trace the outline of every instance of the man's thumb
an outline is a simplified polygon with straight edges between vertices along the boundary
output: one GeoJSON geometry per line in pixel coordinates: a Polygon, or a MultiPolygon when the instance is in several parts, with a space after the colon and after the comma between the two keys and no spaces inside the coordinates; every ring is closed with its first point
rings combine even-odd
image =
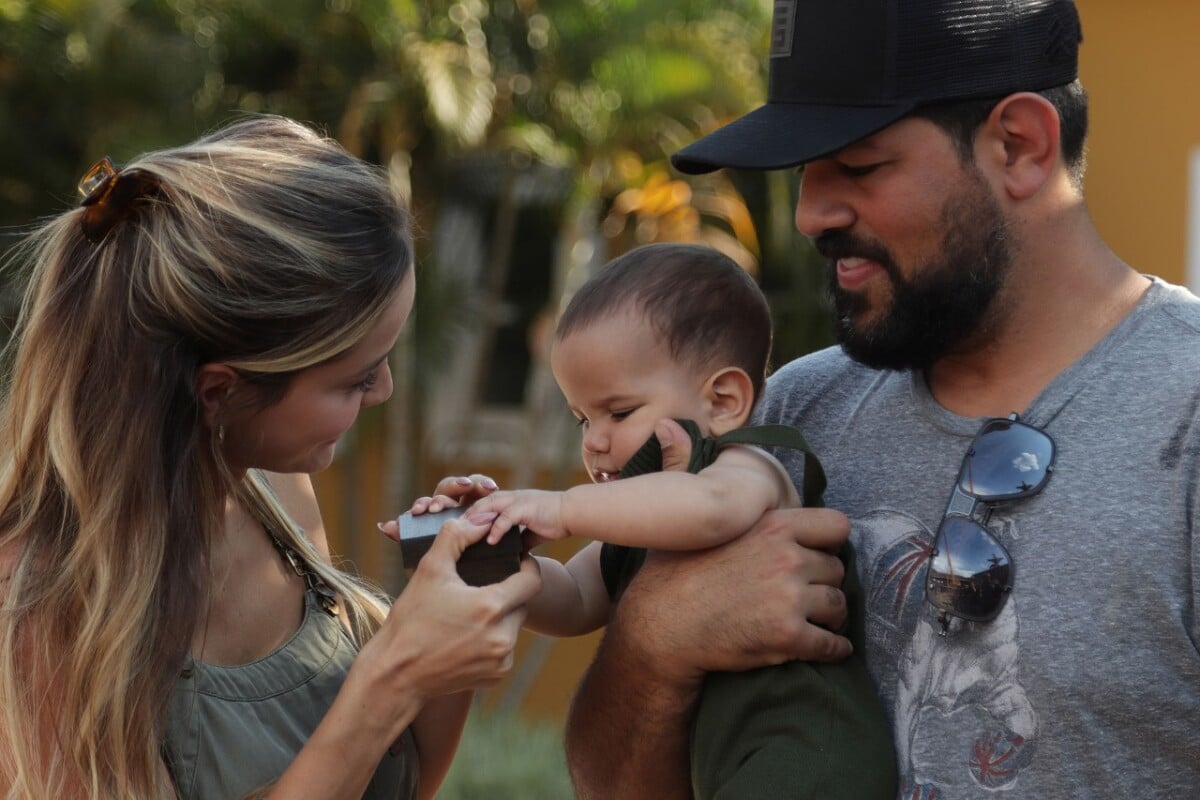
{"type": "Polygon", "coordinates": [[[687,469],[691,455],[691,439],[681,426],[673,419],[665,418],[655,426],[654,433],[662,451],[663,471],[669,471],[674,470],[683,471],[687,469]]]}

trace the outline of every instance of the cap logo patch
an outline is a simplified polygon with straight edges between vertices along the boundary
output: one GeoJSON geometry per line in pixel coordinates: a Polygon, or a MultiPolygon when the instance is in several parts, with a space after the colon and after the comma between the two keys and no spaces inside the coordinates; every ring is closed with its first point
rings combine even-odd
{"type": "Polygon", "coordinates": [[[795,14],[796,0],[775,0],[774,5],[771,34],[770,58],[786,58],[791,57],[793,44],[793,26],[795,14]]]}

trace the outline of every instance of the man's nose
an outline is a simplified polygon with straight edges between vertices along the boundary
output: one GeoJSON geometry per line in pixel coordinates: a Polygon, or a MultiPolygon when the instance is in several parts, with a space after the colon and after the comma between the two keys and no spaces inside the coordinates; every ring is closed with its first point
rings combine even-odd
{"type": "Polygon", "coordinates": [[[795,214],[795,224],[798,231],[813,239],[831,230],[850,228],[855,220],[855,212],[845,198],[845,178],[838,174],[836,165],[829,161],[819,160],[806,165],[801,180],[795,214]]]}

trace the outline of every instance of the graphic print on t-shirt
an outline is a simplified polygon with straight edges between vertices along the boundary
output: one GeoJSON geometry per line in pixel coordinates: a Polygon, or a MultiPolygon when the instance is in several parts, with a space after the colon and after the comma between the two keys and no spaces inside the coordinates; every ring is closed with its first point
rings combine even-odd
{"type": "MultiPolygon", "coordinates": [[[[948,636],[939,636],[941,627],[924,598],[924,584],[934,536],[922,523],[903,512],[878,510],[852,520],[852,536],[866,592],[866,632],[869,653],[879,654],[867,662],[896,735],[897,758],[902,784],[901,797],[922,800],[995,796],[995,792],[1017,789],[1019,774],[1033,762],[1038,724],[1036,714],[1019,679],[1018,596],[1010,597],[999,616],[989,623],[970,623],[954,618],[948,636]],[[974,732],[964,739],[962,731],[974,732]]],[[[994,516],[988,527],[1003,543],[1013,538],[1012,521],[994,516]]]]}

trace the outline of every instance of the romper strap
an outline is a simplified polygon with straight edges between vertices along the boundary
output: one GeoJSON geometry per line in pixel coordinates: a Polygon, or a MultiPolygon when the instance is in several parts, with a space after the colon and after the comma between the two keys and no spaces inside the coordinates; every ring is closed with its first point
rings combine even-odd
{"type": "Polygon", "coordinates": [[[730,431],[716,439],[718,449],[729,444],[748,444],[766,448],[779,447],[787,447],[802,452],[805,460],[802,493],[803,506],[808,507],[823,507],[823,494],[827,481],[822,465],[798,429],[791,426],[779,424],[764,424],[740,428],[730,431]]]}
{"type": "Polygon", "coordinates": [[[325,612],[332,616],[338,616],[338,608],[336,600],[336,593],[296,550],[282,540],[271,530],[267,528],[267,533],[276,548],[299,576],[303,577],[308,589],[318,601],[325,612]]]}
{"type": "MultiPolygon", "coordinates": [[[[695,473],[712,463],[720,449],[731,444],[748,444],[767,448],[786,447],[804,452],[805,463],[801,496],[804,507],[820,507],[824,505],[822,496],[827,482],[823,467],[798,429],[788,425],[770,424],[742,427],[715,438],[702,436],[697,423],[688,419],[676,419],[691,438],[692,448],[687,471],[695,473]]],[[[629,460],[621,471],[623,478],[662,470],[662,452],[656,438],[652,435],[643,446],[629,460]]]]}

